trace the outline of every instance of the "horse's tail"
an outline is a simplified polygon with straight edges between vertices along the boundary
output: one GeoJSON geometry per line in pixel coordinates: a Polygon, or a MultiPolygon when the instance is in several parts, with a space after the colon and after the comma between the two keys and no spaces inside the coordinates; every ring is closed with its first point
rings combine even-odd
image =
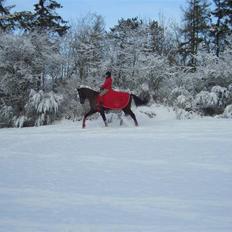
{"type": "Polygon", "coordinates": [[[134,101],[136,106],[146,105],[148,102],[147,98],[146,100],[145,98],[144,100],[133,94],[131,94],[132,97],[134,101]]]}

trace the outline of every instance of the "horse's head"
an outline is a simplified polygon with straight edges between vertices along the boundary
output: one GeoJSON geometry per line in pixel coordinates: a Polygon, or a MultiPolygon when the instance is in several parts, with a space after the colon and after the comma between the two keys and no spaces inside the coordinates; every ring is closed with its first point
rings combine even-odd
{"type": "Polygon", "coordinates": [[[83,88],[77,88],[77,89],[79,95],[80,103],[83,104],[84,104],[86,97],[84,93],[83,88]]]}
{"type": "Polygon", "coordinates": [[[83,104],[84,104],[85,100],[88,99],[90,103],[92,103],[96,100],[96,96],[100,93],[88,87],[79,87],[81,88],[77,88],[77,89],[79,95],[80,103],[83,104]]]}

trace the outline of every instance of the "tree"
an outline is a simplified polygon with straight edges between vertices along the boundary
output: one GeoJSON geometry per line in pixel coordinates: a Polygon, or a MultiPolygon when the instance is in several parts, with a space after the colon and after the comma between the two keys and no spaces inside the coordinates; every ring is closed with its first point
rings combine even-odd
{"type": "Polygon", "coordinates": [[[134,18],[122,19],[119,20],[117,25],[114,26],[108,34],[108,38],[110,46],[109,47],[109,59],[111,62],[110,66],[111,66],[113,70],[117,73],[117,77],[115,83],[116,84],[125,87],[126,80],[132,84],[137,75],[137,70],[138,66],[137,65],[139,53],[140,49],[141,51],[147,42],[143,39],[146,38],[147,32],[145,32],[144,24],[142,20],[137,17],[134,18]]]}
{"type": "Polygon", "coordinates": [[[230,31],[230,35],[231,34],[232,26],[232,1],[230,0],[225,0],[225,4],[224,2],[225,8],[225,22],[227,26],[229,31],[230,31]]]}
{"type": "Polygon", "coordinates": [[[151,44],[152,52],[154,52],[160,55],[162,55],[164,50],[164,39],[165,41],[164,34],[164,27],[160,26],[158,22],[156,21],[151,21],[149,24],[149,32],[151,36],[151,44]]]}
{"type": "Polygon", "coordinates": [[[199,47],[200,44],[205,41],[206,43],[206,38],[209,27],[210,18],[210,14],[209,5],[207,1],[208,0],[188,0],[188,8],[184,10],[184,26],[182,30],[182,33],[184,37],[184,41],[182,42],[180,51],[182,52],[182,53],[186,58],[190,56],[189,60],[186,60],[188,64],[194,67],[196,66],[196,59],[195,57],[198,51],[199,47]]]}
{"type": "Polygon", "coordinates": [[[70,43],[73,62],[73,72],[79,77],[81,82],[85,83],[91,81],[89,82],[95,81],[95,79],[101,75],[101,66],[103,62],[104,48],[104,22],[102,17],[98,15],[94,14],[90,14],[83,18],[79,21],[78,25],[73,32],[73,35],[70,43]]]}
{"type": "Polygon", "coordinates": [[[37,4],[34,5],[35,9],[34,8],[35,13],[33,15],[33,19],[32,23],[31,28],[40,32],[42,32],[46,31],[51,32],[58,33],[59,37],[65,34],[69,28],[69,26],[67,26],[67,22],[63,20],[61,16],[57,15],[56,11],[55,10],[63,7],[60,4],[53,0],[39,0],[37,4]]]}
{"type": "Polygon", "coordinates": [[[31,29],[31,24],[33,16],[31,12],[29,11],[24,11],[11,13],[11,9],[15,8],[13,7],[15,6],[5,6],[4,8],[4,4],[3,4],[5,0],[0,0],[0,31],[5,31],[3,32],[12,31],[16,29],[21,29],[27,31],[31,29]]]}
{"type": "Polygon", "coordinates": [[[229,43],[228,38],[231,34],[232,30],[232,1],[230,0],[213,0],[215,5],[215,9],[212,11],[212,15],[216,18],[216,23],[212,23],[211,28],[211,35],[214,39],[213,43],[215,44],[216,55],[219,57],[220,53],[225,50],[226,45],[230,44],[229,43]]]}
{"type": "Polygon", "coordinates": [[[0,38],[0,44],[4,46],[0,50],[0,88],[5,96],[3,99],[5,105],[12,107],[16,113],[20,113],[23,109],[23,105],[25,104],[27,96],[27,92],[29,88],[34,88],[36,85],[36,80],[33,76],[33,70],[32,68],[34,60],[37,57],[33,56],[35,50],[30,41],[30,40],[25,37],[3,34],[0,38]]]}
{"type": "Polygon", "coordinates": [[[12,19],[10,11],[14,6],[4,6],[4,4],[5,0],[0,0],[0,32],[3,31],[8,31],[13,29],[14,27],[14,21],[12,19]]]}
{"type": "Polygon", "coordinates": [[[28,100],[30,89],[41,90],[44,86],[42,81],[46,78],[47,82],[52,84],[52,80],[58,75],[62,60],[59,53],[57,46],[49,44],[46,37],[37,34],[23,35],[3,34],[0,38],[0,43],[3,47],[0,47],[0,86],[1,100],[4,100],[0,104],[12,107],[15,115],[20,115],[24,113],[26,104],[28,100]]]}

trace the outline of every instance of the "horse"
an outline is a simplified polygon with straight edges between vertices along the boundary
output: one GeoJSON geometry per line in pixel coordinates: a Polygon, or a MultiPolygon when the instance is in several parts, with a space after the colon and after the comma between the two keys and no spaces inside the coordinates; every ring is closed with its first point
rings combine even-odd
{"type": "MultiPolygon", "coordinates": [[[[108,126],[107,123],[105,114],[105,110],[113,110],[109,108],[106,108],[102,106],[99,109],[99,105],[97,99],[100,93],[101,92],[99,92],[87,87],[79,87],[81,88],[77,88],[77,89],[79,96],[80,103],[83,105],[84,104],[86,99],[89,101],[90,109],[84,116],[83,119],[82,124],[82,128],[85,128],[86,126],[86,121],[87,117],[96,113],[99,112],[103,120],[106,127],[108,126]]],[[[147,104],[148,101],[147,100],[143,100],[137,96],[133,94],[129,94],[128,92],[129,96],[129,99],[128,104],[123,108],[119,110],[122,110],[125,114],[126,115],[130,115],[133,120],[134,120],[135,126],[138,126],[138,123],[135,115],[131,109],[131,107],[132,99],[133,99],[136,106],[139,106],[147,104]]]]}

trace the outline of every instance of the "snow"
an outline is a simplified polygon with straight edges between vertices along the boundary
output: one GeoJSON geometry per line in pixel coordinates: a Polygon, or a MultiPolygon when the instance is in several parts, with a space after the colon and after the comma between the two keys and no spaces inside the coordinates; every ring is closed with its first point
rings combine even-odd
{"type": "Polygon", "coordinates": [[[56,125],[28,128],[0,129],[0,231],[7,232],[87,232],[91,231],[98,232],[135,232],[139,231],[176,232],[232,232],[232,151],[232,124],[230,119],[222,119],[210,118],[186,120],[176,120],[174,112],[169,108],[156,106],[151,108],[141,107],[135,110],[140,126],[135,128],[131,119],[123,117],[124,123],[121,127],[116,119],[108,128],[103,127],[103,122],[99,119],[88,121],[86,129],[81,129],[81,122],[64,121],[56,125]]]}

